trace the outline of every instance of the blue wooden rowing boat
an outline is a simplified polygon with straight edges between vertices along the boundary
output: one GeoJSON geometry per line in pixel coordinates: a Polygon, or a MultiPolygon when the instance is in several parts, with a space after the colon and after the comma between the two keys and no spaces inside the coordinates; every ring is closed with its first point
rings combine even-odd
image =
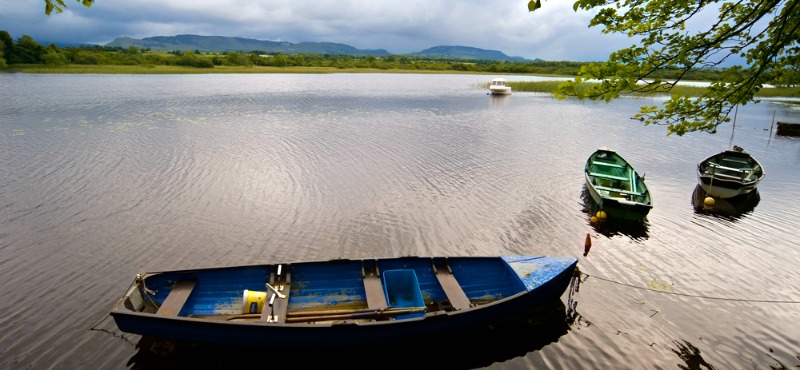
{"type": "Polygon", "coordinates": [[[559,300],[577,272],[577,259],[540,256],[501,256],[497,257],[407,257],[352,260],[346,259],[324,261],[209,268],[140,274],[126,293],[113,307],[110,314],[121,331],[151,337],[203,343],[280,348],[315,347],[335,347],[411,341],[422,336],[441,335],[479,325],[559,300]]]}
{"type": "Polygon", "coordinates": [[[599,211],[604,211],[608,219],[627,221],[641,221],[647,216],[653,206],[651,194],[644,180],[644,176],[640,176],[633,166],[618,153],[610,148],[603,147],[592,153],[587,160],[584,168],[587,191],[597,205],[599,211]]]}

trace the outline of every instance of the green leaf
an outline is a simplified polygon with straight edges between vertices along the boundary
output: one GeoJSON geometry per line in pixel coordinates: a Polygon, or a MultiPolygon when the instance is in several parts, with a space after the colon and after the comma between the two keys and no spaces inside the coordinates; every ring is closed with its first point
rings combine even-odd
{"type": "Polygon", "coordinates": [[[643,108],[637,116],[646,125],[654,124],[667,126],[669,134],[683,135],[695,131],[715,132],[721,123],[728,122],[735,107],[759,100],[753,97],[765,83],[797,84],[800,79],[800,49],[797,45],[797,32],[800,19],[796,1],[746,1],[634,0],[573,0],[573,11],[583,10],[595,14],[589,22],[589,27],[599,26],[603,34],[621,34],[637,40],[633,46],[612,52],[606,62],[585,64],[578,72],[575,82],[592,81],[588,88],[577,85],[560,86],[553,94],[560,99],[567,96],[608,102],[628,93],[659,93],[670,92],[673,86],[693,72],[702,73],[706,70],[722,69],[721,73],[700,97],[688,98],[676,93],[659,105],[643,108]],[[707,11],[715,12],[719,15],[715,21],[697,23],[696,15],[707,11]],[[722,62],[736,58],[743,58],[747,64],[723,68],[722,62]],[[675,81],[663,83],[664,73],[681,76],[675,81]],[[688,31],[687,23],[699,27],[696,31],[688,31]]]}

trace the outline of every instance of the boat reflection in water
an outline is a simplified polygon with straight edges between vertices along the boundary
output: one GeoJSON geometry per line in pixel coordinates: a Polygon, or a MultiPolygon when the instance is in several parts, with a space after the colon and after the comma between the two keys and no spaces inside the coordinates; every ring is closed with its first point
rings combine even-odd
{"type": "Polygon", "coordinates": [[[695,188],[692,197],[692,204],[696,213],[702,214],[706,214],[734,219],[741,217],[752,212],[760,201],[760,195],[757,188],[749,193],[730,198],[720,198],[711,196],[698,184],[695,188]],[[714,199],[710,202],[708,198],[714,199]]]}
{"type": "Polygon", "coordinates": [[[583,212],[586,213],[591,225],[596,232],[610,238],[619,235],[624,235],[636,240],[645,240],[649,238],[649,221],[645,218],[637,221],[621,220],[616,220],[608,218],[604,219],[599,219],[595,216],[600,209],[600,205],[593,199],[589,193],[587,186],[584,184],[581,196],[583,203],[583,212]]]}
{"type": "MultiPolygon", "coordinates": [[[[410,343],[396,343],[387,345],[379,343],[366,347],[348,348],[299,348],[271,350],[270,343],[256,344],[252,347],[223,346],[173,341],[143,336],[136,345],[137,351],[129,360],[127,364],[130,369],[247,369],[264,367],[273,368],[328,368],[335,364],[351,369],[373,369],[377,367],[469,369],[484,367],[525,355],[556,342],[569,331],[574,319],[573,309],[568,311],[566,305],[560,300],[481,326],[450,335],[421,338],[410,343]]],[[[580,282],[580,273],[576,273],[570,284],[568,302],[573,302],[573,297],[580,282]]],[[[281,338],[277,337],[273,341],[280,342],[281,338]]]]}

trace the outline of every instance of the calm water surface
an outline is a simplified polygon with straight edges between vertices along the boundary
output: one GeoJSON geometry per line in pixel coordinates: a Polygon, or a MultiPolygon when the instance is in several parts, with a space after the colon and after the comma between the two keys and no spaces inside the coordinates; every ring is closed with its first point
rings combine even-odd
{"type": "MultiPolygon", "coordinates": [[[[473,338],[441,338],[441,346],[456,345],[437,360],[414,360],[424,367],[513,369],[548,368],[677,369],[681,368],[758,369],[800,367],[800,249],[797,242],[800,225],[800,139],[775,135],[774,121],[800,122],[800,108],[788,101],[769,101],[740,107],[732,124],[721,126],[719,132],[666,136],[666,127],[644,126],[630,118],[641,105],[659,103],[652,99],[623,99],[610,104],[554,100],[550,95],[520,92],[494,99],[481,86],[494,76],[359,74],[307,75],[183,75],[165,76],[0,74],[0,369],[179,368],[206,359],[243,355],[234,349],[176,355],[166,345],[119,332],[106,314],[138,272],[283,261],[414,255],[540,254],[577,257],[584,278],[550,315],[536,316],[502,330],[475,333],[473,338]],[[655,202],[645,225],[590,224],[591,206],[583,200],[583,163],[601,145],[616,149],[645,174],[655,202]],[[693,206],[696,162],[735,143],[760,160],[768,173],[750,204],[728,206],[735,214],[708,213],[693,206]]],[[[306,367],[327,365],[351,354],[297,355],[291,359],[306,367]]],[[[413,342],[402,353],[416,353],[413,342]]]]}

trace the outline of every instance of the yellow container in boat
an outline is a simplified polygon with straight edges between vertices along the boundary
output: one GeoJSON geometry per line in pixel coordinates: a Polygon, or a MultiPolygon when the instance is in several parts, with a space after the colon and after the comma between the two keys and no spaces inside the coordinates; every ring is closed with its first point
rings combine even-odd
{"type": "Polygon", "coordinates": [[[261,313],[264,307],[265,302],[267,293],[259,291],[244,290],[243,299],[242,314],[256,314],[261,313]]]}

